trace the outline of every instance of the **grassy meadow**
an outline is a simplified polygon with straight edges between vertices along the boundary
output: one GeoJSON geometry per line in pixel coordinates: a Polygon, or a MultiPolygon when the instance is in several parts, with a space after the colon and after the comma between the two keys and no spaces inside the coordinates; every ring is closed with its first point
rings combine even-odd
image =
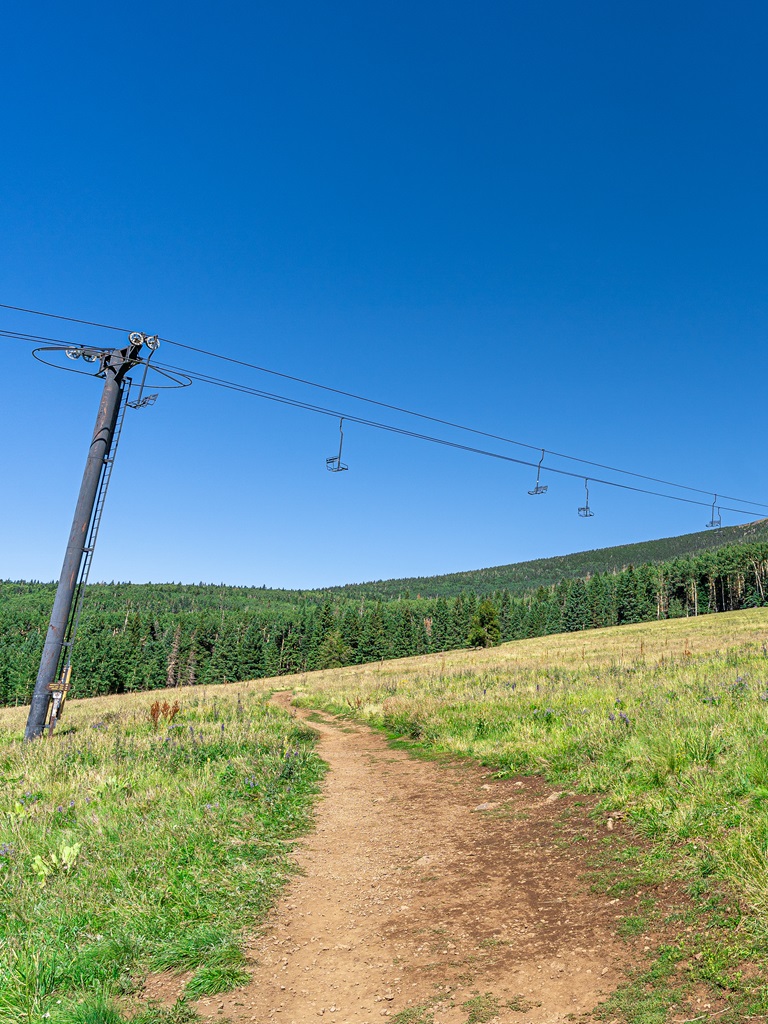
{"type": "Polygon", "coordinates": [[[593,885],[612,896],[643,887],[644,898],[620,931],[661,937],[624,986],[602,1007],[607,1019],[637,1024],[667,1024],[698,990],[719,994],[718,1022],[767,1019],[768,912],[768,608],[531,639],[483,650],[465,650],[253,682],[72,701],[52,741],[22,745],[26,708],[0,709],[0,762],[5,785],[0,796],[0,1024],[124,1024],[190,1024],[198,1019],[193,999],[233,987],[248,977],[242,939],[261,922],[290,870],[291,840],[307,828],[323,768],[307,731],[265,699],[271,689],[293,689],[299,703],[367,721],[423,756],[470,756],[504,774],[539,773],[557,787],[597,795],[597,818],[623,818],[632,825],[628,840],[606,831],[605,861],[596,866],[593,885]],[[147,1005],[140,990],[148,971],[186,972],[185,996],[172,1008],[147,1005]],[[671,913],[647,895],[671,882],[689,901],[671,913]]]}
{"type": "Polygon", "coordinates": [[[758,610],[553,636],[477,651],[465,651],[300,676],[291,680],[299,703],[357,717],[436,753],[471,756],[505,774],[540,772],[555,784],[605,795],[605,809],[625,812],[640,833],[654,839],[703,841],[724,872],[737,875],[757,908],[768,911],[768,875],[763,866],[768,853],[768,610],[758,610]]]}
{"type": "Polygon", "coordinates": [[[768,608],[682,619],[520,641],[497,648],[458,652],[307,675],[289,680],[301,704],[351,716],[385,730],[410,748],[428,756],[470,756],[491,767],[502,776],[541,773],[557,788],[598,795],[597,817],[627,820],[636,846],[616,851],[614,864],[603,872],[603,890],[618,893],[645,885],[678,886],[692,902],[666,921],[649,901],[629,931],[668,934],[670,926],[676,937],[659,948],[656,962],[639,970],[604,1008],[609,1016],[639,1024],[661,1024],[702,983],[727,1000],[718,1020],[768,1019],[768,991],[763,983],[768,958],[768,608]]]}
{"type": "Polygon", "coordinates": [[[0,711],[0,762],[4,784],[0,797],[0,1024],[122,1024],[187,1024],[198,1019],[191,1000],[233,988],[248,978],[243,947],[244,934],[257,928],[289,873],[291,840],[307,828],[323,765],[313,750],[312,734],[267,702],[262,690],[244,685],[73,701],[53,739],[24,745],[21,740],[26,708],[0,711]],[[146,1004],[140,986],[148,971],[189,972],[183,998],[170,1010],[146,1004]]]}

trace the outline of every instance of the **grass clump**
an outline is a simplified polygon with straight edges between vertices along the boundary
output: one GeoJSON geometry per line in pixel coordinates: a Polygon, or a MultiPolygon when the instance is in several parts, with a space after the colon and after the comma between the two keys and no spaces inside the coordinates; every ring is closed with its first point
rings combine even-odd
{"type": "Polygon", "coordinates": [[[171,938],[165,945],[155,951],[148,961],[151,969],[160,971],[168,969],[185,970],[197,968],[204,963],[218,967],[240,967],[245,961],[239,939],[224,927],[207,923],[203,923],[171,938]]]}
{"type": "Polygon", "coordinates": [[[212,995],[231,990],[247,983],[250,977],[249,972],[242,967],[235,965],[225,965],[205,964],[198,969],[185,987],[185,996],[195,999],[208,995],[212,995]]]}
{"type": "Polygon", "coordinates": [[[499,1014],[501,1007],[499,1000],[491,993],[479,994],[479,992],[461,1004],[463,1010],[468,1011],[467,1024],[487,1024],[499,1014]]]}
{"type": "Polygon", "coordinates": [[[125,1024],[125,1018],[119,1010],[102,994],[97,994],[64,1009],[59,1009],[54,1016],[55,1024],[125,1024]]]}
{"type": "Polygon", "coordinates": [[[395,1014],[391,1019],[394,1024],[434,1024],[434,1015],[428,1002],[417,1006],[409,1007],[395,1014]]]}
{"type": "MultiPolygon", "coordinates": [[[[168,1008],[151,1006],[143,1009],[131,1018],[130,1024],[198,1024],[202,1019],[195,1009],[182,997],[173,1006],[168,1008]]],[[[227,1024],[224,1019],[223,1024],[227,1024]]]]}
{"type": "MultiPolygon", "coordinates": [[[[0,981],[0,1024],[40,1021],[46,1013],[63,1024],[122,1024],[125,1013],[141,1008],[136,992],[147,970],[196,970],[187,988],[190,996],[218,993],[247,981],[242,933],[261,921],[291,869],[289,842],[309,826],[313,798],[325,767],[313,751],[313,735],[257,694],[208,697],[190,693],[168,716],[135,704],[93,724],[81,709],[49,740],[24,745],[17,734],[0,732],[0,756],[7,785],[0,797],[0,981]]],[[[187,1024],[193,1012],[185,1001],[163,1017],[150,1007],[139,1024],[187,1024]]]]}

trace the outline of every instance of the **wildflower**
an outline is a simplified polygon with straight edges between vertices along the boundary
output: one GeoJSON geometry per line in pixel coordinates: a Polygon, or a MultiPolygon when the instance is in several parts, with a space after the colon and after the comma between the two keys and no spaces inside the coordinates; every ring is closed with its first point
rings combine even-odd
{"type": "Polygon", "coordinates": [[[613,714],[612,712],[608,714],[608,717],[611,722],[614,722],[616,718],[615,714],[613,714]]]}
{"type": "Polygon", "coordinates": [[[10,844],[6,843],[2,843],[0,846],[0,858],[5,858],[9,859],[13,856],[15,852],[15,848],[10,844]]]}
{"type": "Polygon", "coordinates": [[[619,714],[620,719],[623,721],[625,725],[629,726],[630,722],[629,718],[626,713],[625,714],[622,710],[619,714]]]}
{"type": "Polygon", "coordinates": [[[75,802],[74,800],[70,800],[69,805],[70,808],[74,808],[75,806],[75,802]]]}

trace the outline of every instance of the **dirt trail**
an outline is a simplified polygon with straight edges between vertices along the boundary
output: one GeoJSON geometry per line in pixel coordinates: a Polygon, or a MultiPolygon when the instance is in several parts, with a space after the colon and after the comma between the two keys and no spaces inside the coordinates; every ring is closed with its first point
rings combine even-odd
{"type": "MultiPolygon", "coordinates": [[[[319,753],[331,766],[318,807],[316,830],[301,843],[297,858],[304,873],[291,881],[262,935],[252,940],[253,980],[247,988],[197,1004],[204,1015],[228,1017],[233,1023],[278,1021],[282,1024],[303,1024],[321,1017],[339,1024],[365,1024],[387,1019],[409,1024],[456,1024],[479,1022],[538,1024],[574,1019],[593,1021],[590,1011],[620,982],[630,950],[614,936],[618,901],[590,893],[582,877],[584,850],[597,841],[595,827],[571,796],[554,794],[538,779],[496,781],[475,764],[438,765],[409,758],[368,729],[313,714],[311,723],[320,735],[319,753]],[[576,831],[585,841],[571,842],[576,831]]],[[[290,708],[290,693],[274,697],[282,707],[290,708]]]]}

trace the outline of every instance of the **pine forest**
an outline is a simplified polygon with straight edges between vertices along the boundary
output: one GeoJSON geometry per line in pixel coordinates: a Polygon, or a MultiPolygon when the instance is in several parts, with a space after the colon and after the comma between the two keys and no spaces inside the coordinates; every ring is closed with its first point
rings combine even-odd
{"type": "MultiPolygon", "coordinates": [[[[265,677],[471,647],[483,647],[517,639],[660,619],[702,615],[765,605],[768,592],[768,542],[731,545],[657,563],[647,563],[541,585],[517,596],[504,587],[484,594],[462,589],[454,596],[412,596],[408,591],[387,599],[369,597],[364,592],[297,592],[209,585],[99,583],[88,587],[73,659],[72,696],[88,696],[265,677]]],[[[54,583],[0,581],[0,706],[23,704],[30,699],[55,590],[54,583]]]]}

